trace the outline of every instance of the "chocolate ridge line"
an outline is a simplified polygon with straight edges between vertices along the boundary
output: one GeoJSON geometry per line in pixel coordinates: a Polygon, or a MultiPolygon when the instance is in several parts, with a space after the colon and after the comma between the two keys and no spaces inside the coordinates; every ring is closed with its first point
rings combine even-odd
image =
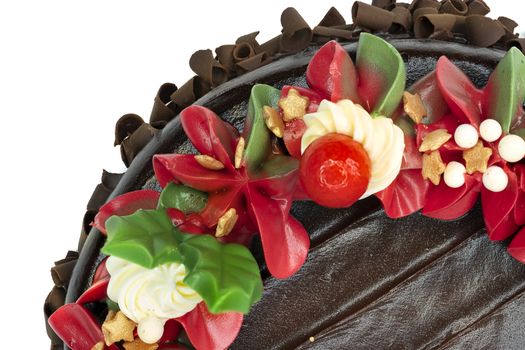
{"type": "MultiPolygon", "coordinates": [[[[378,303],[392,295],[404,285],[409,283],[436,265],[438,262],[447,257],[462,249],[462,247],[468,244],[471,239],[477,235],[484,233],[484,227],[481,228],[476,230],[467,236],[452,247],[420,267],[412,274],[396,283],[387,291],[378,297],[357,310],[352,312],[353,311],[346,312],[336,320],[321,329],[313,335],[316,339],[320,333],[321,334],[346,320],[358,317],[378,303]]],[[[301,343],[291,344],[286,344],[295,348],[307,348],[311,344],[307,341],[302,341],[301,343]]]]}
{"type": "Polygon", "coordinates": [[[485,315],[479,318],[470,324],[443,341],[441,344],[437,345],[434,349],[446,349],[448,344],[457,339],[468,333],[474,326],[493,316],[498,311],[525,295],[525,281],[523,284],[523,288],[517,291],[514,295],[510,296],[507,300],[504,300],[485,315]]]}
{"type": "MultiPolygon", "coordinates": [[[[217,112],[223,110],[224,106],[247,99],[252,85],[256,82],[262,82],[271,83],[290,76],[303,74],[312,56],[320,46],[314,45],[298,53],[288,56],[228,81],[206,94],[194,103],[198,105],[205,105],[217,112]],[[267,75],[276,69],[281,72],[267,75]],[[232,95],[231,91],[235,89],[241,90],[232,95]],[[216,100],[220,97],[223,97],[220,103],[216,100]]],[[[167,153],[173,150],[173,142],[176,134],[184,135],[179,118],[174,118],[166,124],[165,128],[153,138],[148,143],[134,160],[106,201],[137,188],[140,183],[145,183],[152,174],[151,157],[157,153],[167,153]]],[[[481,61],[492,61],[496,63],[503,57],[504,51],[495,49],[469,47],[457,42],[445,42],[426,39],[400,39],[400,35],[387,34],[382,36],[401,52],[422,56],[433,53],[439,54],[445,51],[450,58],[460,57],[466,54],[481,61]]],[[[104,237],[97,229],[92,228],[87,238],[77,263],[73,271],[71,280],[66,295],[66,303],[73,303],[85,289],[90,276],[86,276],[82,273],[90,269],[98,258],[98,253],[104,242],[104,237]],[[98,252],[94,257],[93,252],[98,252]]],[[[357,49],[357,41],[343,44],[344,49],[354,57],[357,49]]],[[[63,346],[66,350],[70,348],[63,346]]]]}
{"type": "MultiPolygon", "coordinates": [[[[318,328],[313,335],[314,339],[320,334],[345,320],[362,314],[371,306],[389,296],[401,286],[406,283],[408,283],[424,271],[429,269],[431,267],[438,261],[460,249],[464,245],[474,236],[484,230],[484,226],[480,228],[476,229],[465,237],[454,244],[449,249],[445,249],[434,257],[428,260],[411,274],[405,277],[400,277],[397,281],[393,281],[390,287],[376,297],[366,302],[356,310],[346,310],[338,317],[332,319],[324,325],[317,327],[318,328]]],[[[308,347],[309,343],[308,341],[294,342],[286,345],[296,348],[308,347]]]]}

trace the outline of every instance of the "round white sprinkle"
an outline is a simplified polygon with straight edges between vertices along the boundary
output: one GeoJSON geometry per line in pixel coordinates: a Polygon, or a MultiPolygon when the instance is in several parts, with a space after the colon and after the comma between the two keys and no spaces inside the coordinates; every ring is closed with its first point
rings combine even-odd
{"type": "Polygon", "coordinates": [[[153,344],[159,341],[162,336],[164,332],[164,327],[165,321],[162,320],[156,317],[148,317],[139,322],[137,330],[138,335],[143,342],[149,344],[153,344]]]}
{"type": "Polygon", "coordinates": [[[477,144],[479,137],[478,133],[475,127],[470,124],[463,124],[458,126],[454,134],[454,139],[457,145],[462,148],[467,149],[474,147],[477,144]]]}
{"type": "Polygon", "coordinates": [[[498,150],[500,155],[505,161],[510,162],[517,162],[524,158],[525,154],[525,140],[519,136],[510,134],[503,137],[500,141],[498,145],[498,150]]]}
{"type": "Polygon", "coordinates": [[[446,185],[452,188],[458,188],[464,185],[465,181],[465,177],[466,169],[464,165],[455,161],[451,161],[453,162],[448,163],[445,169],[444,174],[444,181],[446,185]]]}
{"type": "Polygon", "coordinates": [[[490,166],[483,175],[482,180],[484,187],[493,192],[499,192],[504,191],[508,184],[508,177],[504,170],[500,167],[496,166],[490,166]]]}
{"type": "Polygon", "coordinates": [[[479,132],[484,141],[491,142],[493,142],[500,138],[502,134],[502,129],[501,125],[497,120],[491,119],[485,119],[480,125],[479,132]]]}

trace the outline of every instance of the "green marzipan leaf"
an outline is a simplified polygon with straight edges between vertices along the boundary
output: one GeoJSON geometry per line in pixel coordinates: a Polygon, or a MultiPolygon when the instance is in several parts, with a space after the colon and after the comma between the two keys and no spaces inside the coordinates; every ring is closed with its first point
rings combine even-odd
{"type": "Polygon", "coordinates": [[[487,85],[488,99],[488,117],[493,118],[499,121],[504,132],[509,133],[513,120],[517,115],[519,106],[522,104],[525,97],[525,57],[521,51],[514,47],[512,47],[498,64],[491,76],[487,85]]]}
{"type": "Polygon", "coordinates": [[[184,185],[170,183],[164,189],[161,194],[159,202],[159,206],[163,208],[175,208],[180,210],[185,214],[201,212],[205,208],[207,201],[207,194],[184,185]]]}
{"type": "Polygon", "coordinates": [[[163,263],[176,262],[181,262],[181,257],[178,247],[179,245],[172,223],[165,210],[139,210],[128,216],[112,216],[106,221],[107,241],[101,251],[105,254],[118,257],[147,268],[153,268],[163,263]]]}
{"type": "Polygon", "coordinates": [[[187,275],[184,282],[200,294],[211,313],[217,313],[232,311],[247,313],[253,303],[260,299],[263,287],[258,265],[250,252],[246,247],[236,244],[221,244],[214,238],[208,235],[194,235],[179,245],[183,256],[183,263],[187,269],[187,275]]]}
{"type": "Polygon", "coordinates": [[[244,154],[244,160],[248,170],[253,171],[267,158],[271,150],[271,136],[269,131],[265,124],[263,114],[263,106],[267,105],[272,107],[276,107],[281,94],[281,91],[271,86],[262,84],[257,84],[252,88],[249,102],[248,113],[244,129],[244,137],[246,141],[246,146],[244,154]]]}
{"type": "Polygon", "coordinates": [[[383,85],[376,102],[374,106],[370,106],[371,112],[373,116],[385,116],[389,117],[396,109],[401,101],[406,82],[406,70],[404,62],[398,51],[390,44],[381,38],[371,34],[366,33],[362,33],[359,40],[357,54],[356,66],[360,76],[363,75],[365,80],[367,75],[362,72],[373,72],[379,83],[383,85]]]}

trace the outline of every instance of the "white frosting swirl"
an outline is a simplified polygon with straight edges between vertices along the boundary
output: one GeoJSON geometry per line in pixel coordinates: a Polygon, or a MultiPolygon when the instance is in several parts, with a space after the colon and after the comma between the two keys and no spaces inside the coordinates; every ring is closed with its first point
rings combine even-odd
{"type": "Polygon", "coordinates": [[[371,178],[367,189],[361,198],[365,198],[386,188],[394,181],[400,171],[405,146],[403,132],[390,118],[382,117],[372,118],[366,110],[349,100],[341,100],[335,103],[323,99],[317,112],[305,115],[304,118],[307,128],[301,140],[301,148],[302,154],[310,144],[318,138],[330,133],[337,133],[347,135],[357,142],[362,144],[371,161],[371,178]]]}
{"type": "Polygon", "coordinates": [[[166,320],[179,317],[194,309],[202,300],[201,296],[182,281],[186,275],[184,264],[175,263],[163,264],[152,269],[148,269],[138,265],[116,257],[111,256],[107,259],[106,267],[111,277],[108,287],[107,294],[112,301],[117,302],[121,311],[131,320],[139,324],[139,335],[146,343],[155,343],[156,339],[141,334],[159,334],[158,329],[149,329],[153,324],[156,328],[163,327],[166,320]],[[152,322],[152,318],[157,320],[160,322],[152,322]]]}

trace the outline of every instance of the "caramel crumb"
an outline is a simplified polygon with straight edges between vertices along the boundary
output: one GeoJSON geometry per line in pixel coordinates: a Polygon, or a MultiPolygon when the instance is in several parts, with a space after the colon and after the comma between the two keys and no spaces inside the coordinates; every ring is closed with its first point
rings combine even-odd
{"type": "Polygon", "coordinates": [[[483,173],[487,170],[488,162],[492,154],[492,149],[483,146],[482,140],[479,140],[477,144],[473,147],[463,152],[463,157],[466,163],[466,167],[467,173],[471,175],[477,171],[483,173]]]}
{"type": "Polygon", "coordinates": [[[210,170],[219,170],[224,169],[224,164],[218,160],[210,156],[206,155],[195,155],[194,157],[197,162],[203,167],[210,170]]]}
{"type": "Polygon", "coordinates": [[[104,337],[106,345],[108,346],[114,343],[122,340],[129,341],[133,341],[134,337],[134,331],[136,327],[135,323],[127,318],[121,311],[116,312],[110,311],[107,316],[102,326],[102,330],[104,337]]]}
{"type": "Polygon", "coordinates": [[[309,98],[301,95],[297,90],[292,88],[289,91],[287,96],[280,99],[277,105],[282,109],[284,116],[284,121],[287,122],[291,121],[295,119],[301,119],[306,113],[306,111],[310,103],[309,98]]]}
{"type": "Polygon", "coordinates": [[[309,341],[313,343],[315,340],[315,339],[312,335],[310,338],[309,336],[309,341]]]}
{"type": "Polygon", "coordinates": [[[99,342],[92,347],[91,350],[103,350],[105,349],[105,345],[103,341],[101,341],[99,342]]]}
{"type": "Polygon", "coordinates": [[[428,114],[419,94],[412,94],[406,91],[405,91],[403,95],[403,100],[404,110],[407,115],[417,124],[421,123],[422,119],[428,114]]]}
{"type": "Polygon", "coordinates": [[[444,129],[439,129],[434,131],[433,131],[426,135],[423,139],[423,141],[419,149],[420,152],[434,151],[438,149],[450,139],[453,136],[444,129]]]}
{"type": "Polygon", "coordinates": [[[226,236],[231,232],[237,222],[238,216],[235,208],[229,208],[228,211],[219,218],[216,230],[215,236],[218,238],[226,236]]]}
{"type": "Polygon", "coordinates": [[[435,186],[439,185],[441,177],[445,170],[446,166],[442,160],[439,151],[434,151],[429,154],[424,154],[423,157],[422,175],[424,179],[429,179],[435,186]]]}
{"type": "Polygon", "coordinates": [[[285,126],[283,121],[279,113],[276,109],[269,106],[263,106],[263,115],[265,123],[267,127],[276,137],[281,138],[283,137],[284,133],[285,126]]]}
{"type": "Polygon", "coordinates": [[[235,159],[234,164],[235,162],[235,168],[238,169],[241,167],[244,154],[245,146],[245,141],[243,137],[240,137],[237,144],[235,151],[235,159]]]}
{"type": "Polygon", "coordinates": [[[123,346],[125,350],[156,350],[160,347],[159,346],[158,344],[149,344],[145,343],[138,338],[133,341],[124,343],[123,346]]]}

